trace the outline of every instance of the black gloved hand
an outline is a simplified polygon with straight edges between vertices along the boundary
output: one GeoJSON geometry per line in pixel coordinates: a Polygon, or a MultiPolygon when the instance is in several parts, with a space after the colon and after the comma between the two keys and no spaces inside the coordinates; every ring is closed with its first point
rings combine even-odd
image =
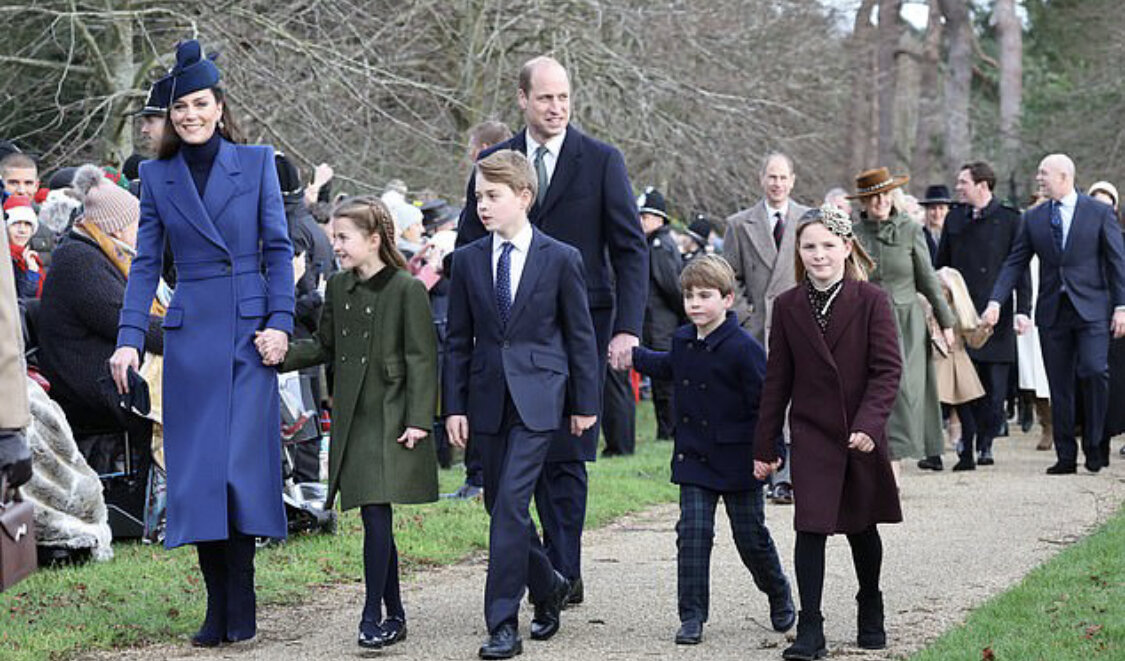
{"type": "Polygon", "coordinates": [[[13,488],[21,486],[29,480],[32,474],[32,458],[23,433],[19,431],[9,430],[0,430],[0,473],[6,473],[9,487],[13,488]]]}

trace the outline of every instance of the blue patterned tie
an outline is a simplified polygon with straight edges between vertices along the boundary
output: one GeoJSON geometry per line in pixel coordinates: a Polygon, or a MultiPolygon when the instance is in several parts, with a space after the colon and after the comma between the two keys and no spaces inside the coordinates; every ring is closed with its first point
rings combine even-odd
{"type": "Polygon", "coordinates": [[[1061,211],[1061,202],[1057,201],[1051,201],[1051,214],[1050,223],[1052,235],[1059,249],[1060,253],[1064,250],[1064,245],[1061,211]]]}
{"type": "Polygon", "coordinates": [[[495,291],[497,307],[502,323],[506,325],[509,319],[512,300],[511,292],[510,271],[511,262],[510,254],[514,246],[511,242],[505,241],[502,245],[502,252],[497,263],[495,291]]]}

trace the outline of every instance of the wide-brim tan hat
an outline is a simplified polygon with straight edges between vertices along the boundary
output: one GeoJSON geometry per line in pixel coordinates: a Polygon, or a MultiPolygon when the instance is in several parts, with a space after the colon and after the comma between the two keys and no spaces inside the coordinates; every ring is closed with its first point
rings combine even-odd
{"type": "Polygon", "coordinates": [[[909,182],[909,175],[892,175],[887,167],[880,167],[861,172],[856,178],[856,193],[847,196],[848,199],[856,199],[871,196],[898,188],[909,182]]]}

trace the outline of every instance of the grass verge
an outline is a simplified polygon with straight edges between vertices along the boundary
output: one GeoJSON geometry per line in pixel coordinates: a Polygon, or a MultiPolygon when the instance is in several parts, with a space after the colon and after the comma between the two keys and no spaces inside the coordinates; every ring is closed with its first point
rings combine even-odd
{"type": "Polygon", "coordinates": [[[1125,511],[1124,507],[1105,525],[1089,537],[1062,552],[1027,575],[1017,586],[987,602],[972,613],[963,625],[945,634],[924,650],[912,657],[912,661],[964,660],[969,661],[1072,661],[1092,659],[1125,659],[1125,511]]]}
{"type": "MultiPolygon", "coordinates": [[[[0,657],[7,661],[24,661],[65,658],[79,652],[181,639],[194,632],[203,618],[205,591],[199,576],[193,547],[171,550],[134,543],[114,544],[115,558],[109,562],[40,571],[8,593],[0,594],[0,657]]],[[[298,604],[313,586],[362,581],[362,526],[355,511],[342,515],[337,536],[303,535],[259,552],[256,568],[259,604],[298,604]]],[[[589,464],[590,486],[587,526],[596,527],[654,504],[675,501],[677,490],[669,481],[670,443],[653,442],[651,403],[638,405],[638,441],[636,455],[589,464]]],[[[396,507],[395,534],[405,573],[429,566],[452,563],[487,547],[487,516],[480,502],[445,501],[426,505],[396,507]]],[[[463,471],[457,468],[440,473],[442,492],[452,492],[463,480],[463,471]]]]}

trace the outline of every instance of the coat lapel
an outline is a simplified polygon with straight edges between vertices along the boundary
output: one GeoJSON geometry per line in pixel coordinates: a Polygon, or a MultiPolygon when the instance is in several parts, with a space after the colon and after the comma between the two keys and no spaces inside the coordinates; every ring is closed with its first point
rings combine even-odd
{"type": "MultiPolygon", "coordinates": [[[[781,243],[775,251],[775,256],[766,290],[767,294],[779,294],[794,285],[792,262],[795,258],[796,225],[799,220],[799,215],[795,213],[794,203],[790,202],[788,209],[781,243]],[[787,268],[783,268],[784,260],[790,260],[787,268]]],[[[772,245],[774,240],[771,232],[767,241],[772,245]]],[[[769,221],[767,217],[766,227],[769,228],[769,221]]]]}
{"type": "Polygon", "coordinates": [[[775,263],[778,253],[778,249],[774,242],[770,228],[770,224],[764,199],[751,209],[750,220],[747,224],[747,230],[752,243],[762,260],[764,264],[771,266],[775,263]]]}
{"type": "Polygon", "coordinates": [[[537,288],[537,284],[541,273],[540,263],[547,256],[539,254],[548,247],[539,230],[533,230],[533,235],[525,261],[518,288],[510,312],[508,323],[509,328],[513,325],[520,313],[526,306],[528,299],[537,288]]]}
{"type": "MultiPolygon", "coordinates": [[[[193,180],[181,153],[178,153],[168,161],[166,172],[167,195],[171,203],[190,224],[206,238],[224,251],[228,251],[226,244],[214,225],[199,196],[193,180]]],[[[214,178],[214,167],[209,181],[214,178]]]]}
{"type": "MultiPolygon", "coordinates": [[[[821,358],[834,369],[836,369],[836,363],[826,342],[825,334],[821,332],[816,323],[811,306],[808,299],[807,284],[800,284],[797,305],[790,311],[794,316],[794,321],[821,358]]],[[[838,307],[834,312],[838,311],[838,307]]]]}
{"type": "Polygon", "coordinates": [[[834,350],[839,341],[854,318],[859,307],[857,304],[858,290],[854,282],[845,281],[841,289],[831,307],[831,316],[824,337],[826,343],[829,350],[834,350]]]}
{"type": "Polygon", "coordinates": [[[235,146],[224,140],[221,144],[209,176],[203,201],[203,205],[208,213],[213,225],[217,225],[223,213],[230,202],[247,188],[242,176],[241,169],[235,146]]]}
{"type": "MultiPolygon", "coordinates": [[[[547,192],[542,204],[533,206],[532,212],[533,224],[538,226],[547,214],[565,194],[570,182],[581,167],[581,134],[573,127],[568,127],[547,192]]],[[[523,140],[523,150],[526,154],[526,140],[523,140]]]]}

